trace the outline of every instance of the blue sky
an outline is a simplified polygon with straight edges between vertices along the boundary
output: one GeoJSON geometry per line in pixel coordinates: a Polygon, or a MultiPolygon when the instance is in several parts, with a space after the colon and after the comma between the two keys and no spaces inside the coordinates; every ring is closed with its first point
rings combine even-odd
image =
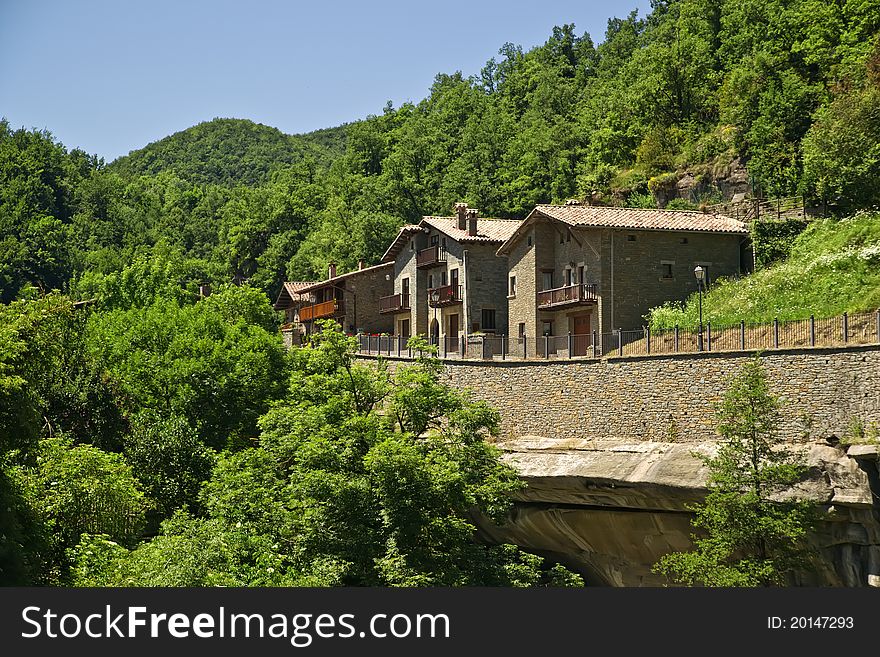
{"type": "Polygon", "coordinates": [[[247,118],[294,134],[378,114],[389,99],[396,105],[424,98],[437,72],[476,74],[506,41],[530,48],[546,41],[554,25],[574,22],[578,33],[589,32],[597,44],[602,39],[609,16],[624,16],[636,8],[643,17],[649,9],[649,0],[544,0],[539,2],[446,0],[441,2],[317,0],[309,2],[270,0],[144,0],[0,0],[0,113],[15,127],[46,128],[69,148],[78,147],[110,160],[165,136],[214,117],[247,118]]]}

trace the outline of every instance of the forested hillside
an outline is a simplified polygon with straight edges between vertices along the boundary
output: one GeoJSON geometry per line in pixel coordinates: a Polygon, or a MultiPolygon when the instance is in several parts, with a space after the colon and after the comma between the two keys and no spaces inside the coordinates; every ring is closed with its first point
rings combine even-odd
{"type": "MultiPolygon", "coordinates": [[[[478,546],[473,540],[473,508],[502,517],[517,480],[483,439],[497,430],[497,414],[440,384],[436,364],[426,359],[392,374],[355,367],[346,338],[328,329],[310,350],[284,351],[271,304],[283,280],[313,280],[335,259],[342,272],[379,258],[400,225],[426,214],[450,214],[455,201],[466,201],[485,216],[522,217],[536,204],[576,198],[617,205],[699,207],[731,194],[733,176],[763,196],[800,194],[843,214],[880,203],[880,0],[655,0],[651,15],[612,19],[600,45],[571,25],[557,26],[544,44],[528,51],[509,43],[477,74],[439,73],[426,99],[299,137],[243,120],[221,119],[194,126],[110,163],[58,143],[49,133],[0,124],[0,583],[189,585],[360,584],[418,585],[578,583],[577,577],[512,548],[478,546]],[[213,295],[200,300],[200,283],[212,283],[213,295]]],[[[795,243],[793,268],[768,271],[755,285],[794,285],[787,299],[799,302],[801,265],[820,275],[847,270],[847,294],[860,296],[876,279],[876,216],[818,224],[795,243]]],[[[848,303],[829,293],[829,313],[848,303]]]]}
{"type": "Polygon", "coordinates": [[[275,128],[240,119],[214,119],[176,133],[117,159],[109,166],[109,170],[117,172],[127,177],[157,174],[164,171],[171,172],[189,183],[234,186],[240,184],[251,186],[268,183],[273,172],[304,161],[312,160],[326,165],[344,152],[344,127],[327,129],[300,136],[287,135],[275,128]]]}

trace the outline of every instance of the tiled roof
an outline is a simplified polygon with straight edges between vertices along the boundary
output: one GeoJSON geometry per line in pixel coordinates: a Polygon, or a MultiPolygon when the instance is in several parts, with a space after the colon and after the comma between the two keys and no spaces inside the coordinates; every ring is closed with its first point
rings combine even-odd
{"type": "Polygon", "coordinates": [[[664,230],[748,234],[748,229],[745,223],[727,216],[694,211],[645,209],[572,205],[538,205],[532,214],[537,213],[574,225],[651,230],[664,230]]]}
{"type": "Polygon", "coordinates": [[[376,270],[390,266],[392,262],[388,262],[372,266],[354,270],[325,280],[308,284],[300,290],[301,293],[313,291],[325,287],[354,276],[370,273],[376,270]]]}
{"type": "Polygon", "coordinates": [[[458,229],[457,217],[447,217],[427,216],[422,219],[422,224],[430,226],[442,232],[460,242],[503,242],[511,237],[522,222],[521,220],[489,219],[477,218],[477,236],[470,236],[467,231],[458,229]]]}
{"type": "Polygon", "coordinates": [[[300,292],[309,286],[313,285],[314,282],[295,281],[293,282],[284,282],[282,289],[274,306],[275,309],[280,310],[288,307],[294,303],[300,302],[301,298],[300,292]]]}
{"type": "MultiPolygon", "coordinates": [[[[720,233],[747,235],[749,231],[746,224],[729,216],[693,211],[630,208],[576,205],[538,205],[521,225],[524,226],[541,216],[551,218],[573,226],[603,227],[636,230],[697,232],[720,233]]],[[[498,254],[505,254],[518,238],[517,234],[512,234],[498,250],[498,254]]]]}
{"type": "Polygon", "coordinates": [[[408,224],[401,227],[397,235],[380,260],[384,263],[393,261],[403,248],[410,235],[414,233],[423,231],[424,229],[417,225],[408,224]]]}

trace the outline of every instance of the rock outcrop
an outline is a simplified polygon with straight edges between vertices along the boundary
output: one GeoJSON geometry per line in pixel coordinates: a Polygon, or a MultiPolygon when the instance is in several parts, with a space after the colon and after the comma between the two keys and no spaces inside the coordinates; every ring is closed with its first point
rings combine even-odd
{"type": "MultiPolygon", "coordinates": [[[[668,584],[665,578],[651,572],[651,567],[663,554],[691,547],[691,513],[687,507],[705,496],[706,468],[695,453],[711,454],[716,446],[714,442],[690,443],[636,442],[631,444],[525,436],[503,440],[498,444],[529,486],[519,495],[510,521],[502,527],[481,523],[483,538],[495,542],[509,542],[557,559],[582,573],[589,584],[616,586],[660,586],[668,584]]],[[[877,445],[855,445],[846,450],[820,441],[803,445],[811,476],[790,493],[814,500],[826,513],[811,541],[817,556],[813,570],[797,574],[791,584],[827,586],[880,586],[880,515],[875,501],[879,498],[877,445]]]]}

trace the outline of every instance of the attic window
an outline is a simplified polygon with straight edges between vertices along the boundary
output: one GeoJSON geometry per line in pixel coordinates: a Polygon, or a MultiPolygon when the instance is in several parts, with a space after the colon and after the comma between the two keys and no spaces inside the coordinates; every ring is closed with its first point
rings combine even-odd
{"type": "Polygon", "coordinates": [[[688,244],[688,238],[686,237],[682,237],[680,241],[681,244],[688,244]]]}
{"type": "Polygon", "coordinates": [[[636,236],[631,234],[629,235],[627,235],[627,241],[631,242],[635,242],[636,240],[636,236]]]}

